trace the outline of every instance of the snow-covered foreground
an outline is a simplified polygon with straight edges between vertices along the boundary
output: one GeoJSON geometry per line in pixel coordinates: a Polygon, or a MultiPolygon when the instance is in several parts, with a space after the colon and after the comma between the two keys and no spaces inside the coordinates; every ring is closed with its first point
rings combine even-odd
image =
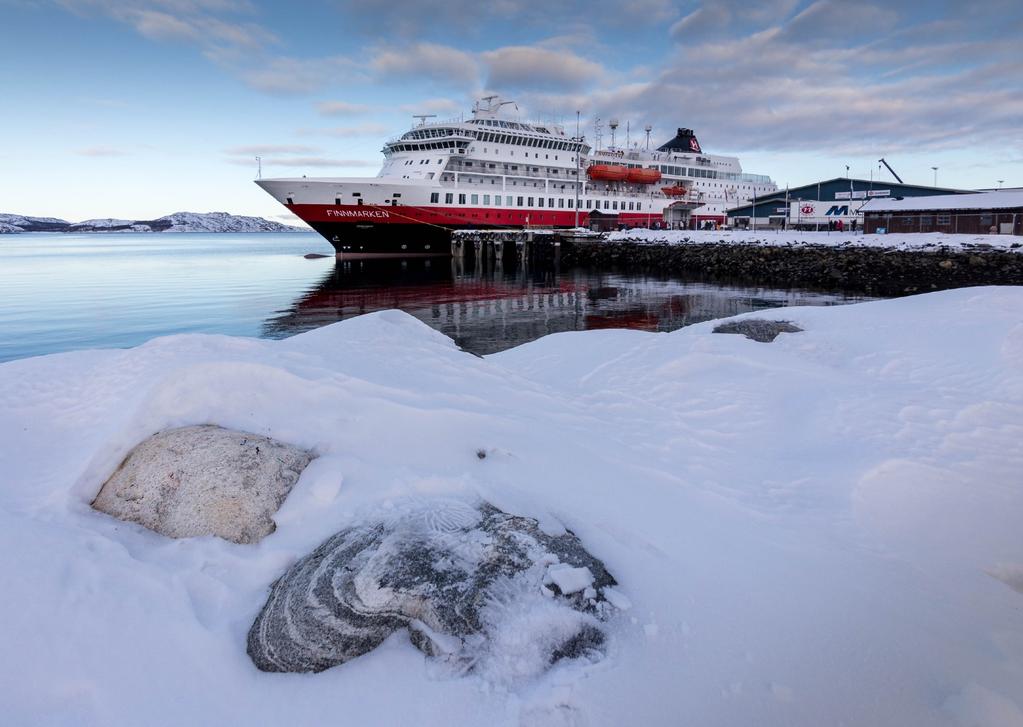
{"type": "Polygon", "coordinates": [[[766,344],[711,332],[712,322],[662,334],[615,330],[559,334],[483,359],[461,352],[446,338],[407,315],[392,311],[364,316],[278,342],[192,334],[158,339],[132,350],[61,354],[0,365],[0,557],[2,561],[0,696],[5,724],[700,725],[1023,725],[1023,288],[973,288],[843,307],[783,309],[765,314],[805,328],[766,344]],[[272,583],[288,565],[364,513],[454,494],[481,496],[507,512],[538,517],[547,529],[565,525],[612,571],[631,606],[612,622],[610,655],[598,664],[563,663],[542,677],[522,680],[513,655],[528,652],[531,622],[545,615],[518,614],[522,630],[506,633],[508,662],[476,675],[454,677],[428,660],[401,633],[367,656],[316,675],[257,672],[245,652],[245,636],[272,583]],[[256,545],[237,545],[212,538],[171,540],[91,510],[87,504],[131,447],[159,429],[209,422],[272,436],[319,452],[277,515],[278,530],[256,545]]]}
{"type": "Polygon", "coordinates": [[[1010,235],[981,235],[934,233],[863,234],[859,232],[772,230],[723,230],[719,231],[651,230],[639,228],[608,233],[605,239],[615,242],[625,241],[654,244],[711,244],[716,243],[755,244],[763,246],[797,247],[801,246],[860,247],[879,248],[906,251],[927,251],[945,248],[952,250],[995,250],[1023,252],[1023,237],[1010,235]]]}

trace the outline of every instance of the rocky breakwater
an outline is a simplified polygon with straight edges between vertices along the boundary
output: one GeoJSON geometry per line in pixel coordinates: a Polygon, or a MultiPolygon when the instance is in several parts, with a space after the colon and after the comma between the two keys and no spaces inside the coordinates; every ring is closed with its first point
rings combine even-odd
{"type": "Polygon", "coordinates": [[[718,239],[678,237],[663,240],[651,239],[647,230],[645,237],[634,239],[614,235],[592,242],[568,244],[562,250],[562,263],[681,273],[696,273],[719,279],[730,279],[796,286],[858,290],[881,295],[900,295],[939,289],[992,284],[1023,285],[1023,242],[1018,238],[1007,238],[1005,246],[997,247],[986,243],[930,244],[914,247],[893,243],[892,247],[881,246],[873,235],[867,245],[862,237],[823,243],[798,239],[787,241],[772,231],[760,239],[718,239]]]}

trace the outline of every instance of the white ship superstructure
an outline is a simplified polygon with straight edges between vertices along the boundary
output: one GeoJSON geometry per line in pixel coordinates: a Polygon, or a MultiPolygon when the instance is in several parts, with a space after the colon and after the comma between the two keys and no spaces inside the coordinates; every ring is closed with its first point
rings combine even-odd
{"type": "Polygon", "coordinates": [[[339,253],[419,255],[448,254],[447,237],[454,228],[565,228],[577,226],[626,227],[661,227],[691,220],[695,224],[725,221],[725,210],[777,188],[767,176],[743,174],[737,158],[704,154],[691,130],[680,128],[676,137],[656,150],[612,147],[594,150],[583,136],[568,136],[561,124],[520,122],[507,116],[510,103],[491,96],[477,103],[470,118],[439,122],[419,115],[417,126],[383,145],[384,164],[375,178],[297,178],[256,180],[259,185],[332,242],[339,253]]]}

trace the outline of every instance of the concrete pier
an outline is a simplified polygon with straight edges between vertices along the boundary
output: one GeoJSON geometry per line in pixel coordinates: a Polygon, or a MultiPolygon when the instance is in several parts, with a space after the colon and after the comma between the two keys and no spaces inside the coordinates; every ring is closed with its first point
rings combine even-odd
{"type": "Polygon", "coordinates": [[[561,257],[562,244],[572,237],[568,231],[554,230],[460,230],[452,233],[451,244],[452,255],[463,259],[467,256],[472,256],[475,261],[499,264],[515,259],[521,262],[546,260],[559,261],[561,257]]]}

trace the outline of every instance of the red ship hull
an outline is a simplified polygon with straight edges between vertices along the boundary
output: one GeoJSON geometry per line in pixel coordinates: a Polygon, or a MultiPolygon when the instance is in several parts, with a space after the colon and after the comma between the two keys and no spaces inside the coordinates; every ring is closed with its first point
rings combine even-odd
{"type": "MultiPolygon", "coordinates": [[[[450,232],[460,229],[486,229],[571,228],[576,226],[576,211],[561,209],[545,211],[495,208],[350,205],[324,205],[292,204],[287,207],[330,242],[339,254],[364,257],[401,255],[405,256],[450,255],[450,232]]],[[[617,224],[629,227],[643,227],[660,222],[661,215],[638,212],[618,212],[617,224]]],[[[585,227],[589,225],[590,212],[579,210],[578,225],[585,227]]]]}

